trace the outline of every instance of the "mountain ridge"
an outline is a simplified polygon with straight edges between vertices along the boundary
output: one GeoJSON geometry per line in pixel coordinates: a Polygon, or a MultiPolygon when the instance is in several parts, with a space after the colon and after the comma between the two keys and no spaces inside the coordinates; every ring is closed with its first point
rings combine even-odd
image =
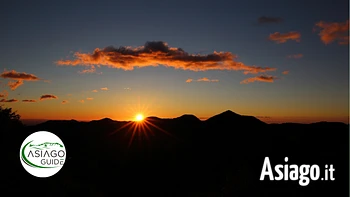
{"type": "MultiPolygon", "coordinates": [[[[231,110],[227,110],[220,113],[214,115],[206,119],[207,120],[202,120],[196,116],[192,114],[184,114],[180,116],[173,118],[163,118],[155,116],[151,116],[145,117],[145,120],[153,120],[157,121],[168,120],[181,120],[191,122],[204,122],[219,121],[217,120],[229,122],[235,120],[235,122],[244,123],[244,122],[248,122],[258,124],[280,125],[287,124],[298,124],[302,125],[319,124],[325,124],[329,123],[333,124],[337,123],[338,124],[350,125],[342,122],[324,121],[320,121],[308,123],[285,122],[283,123],[267,123],[259,119],[255,116],[247,115],[243,115],[236,113],[231,110]]],[[[88,123],[119,123],[132,122],[132,120],[127,121],[123,120],[114,120],[110,118],[106,117],[101,119],[86,121],[79,121],[74,119],[68,120],[47,120],[40,123],[34,124],[31,126],[38,125],[56,123],[79,123],[83,122],[88,123]]]]}

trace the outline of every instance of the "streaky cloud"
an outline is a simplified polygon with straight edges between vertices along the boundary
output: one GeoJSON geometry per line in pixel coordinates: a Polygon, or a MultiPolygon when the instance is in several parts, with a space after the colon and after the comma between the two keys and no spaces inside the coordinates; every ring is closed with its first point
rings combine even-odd
{"type": "Polygon", "coordinates": [[[269,35],[269,40],[273,41],[279,44],[284,43],[285,43],[289,40],[293,40],[297,42],[300,42],[301,38],[301,34],[300,33],[295,31],[291,31],[291,32],[284,33],[276,32],[269,35]]]}
{"type": "Polygon", "coordinates": [[[263,82],[273,83],[274,81],[274,80],[278,79],[277,77],[273,76],[259,75],[261,76],[257,76],[249,78],[248,78],[240,82],[242,84],[246,84],[256,82],[256,81],[263,82]]]}

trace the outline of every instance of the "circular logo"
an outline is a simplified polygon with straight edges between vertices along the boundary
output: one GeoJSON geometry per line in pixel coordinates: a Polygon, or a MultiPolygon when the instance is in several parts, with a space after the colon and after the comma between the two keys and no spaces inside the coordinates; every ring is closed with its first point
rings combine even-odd
{"type": "Polygon", "coordinates": [[[65,147],[63,143],[59,137],[54,134],[50,132],[44,131],[38,131],[28,136],[23,142],[20,149],[20,159],[23,166],[27,172],[34,176],[43,178],[52,176],[58,172],[62,168],[66,158],[66,152],[65,147]]]}

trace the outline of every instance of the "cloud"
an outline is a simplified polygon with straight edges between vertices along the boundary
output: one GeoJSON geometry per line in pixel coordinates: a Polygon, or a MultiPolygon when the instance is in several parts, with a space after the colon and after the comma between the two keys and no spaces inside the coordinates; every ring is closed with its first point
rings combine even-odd
{"type": "Polygon", "coordinates": [[[93,100],[93,98],[86,98],[86,100],[93,100]]]}
{"type": "Polygon", "coordinates": [[[97,48],[91,53],[83,53],[77,52],[74,54],[75,60],[60,60],[56,62],[57,65],[74,66],[80,65],[83,66],[104,66],[126,70],[132,70],[136,67],[142,67],[157,66],[161,65],[178,69],[196,71],[219,70],[230,70],[243,71],[246,73],[254,73],[271,71],[275,71],[277,68],[250,66],[244,64],[244,63],[236,61],[237,55],[227,52],[218,52],[214,51],[213,53],[205,55],[195,54],[190,54],[179,48],[169,47],[167,43],[160,41],[154,41],[150,42],[146,42],[144,46],[136,47],[120,46],[122,47],[117,48],[110,46],[103,49],[97,48]]]}
{"type": "Polygon", "coordinates": [[[18,100],[16,99],[11,99],[7,100],[5,99],[1,99],[0,102],[18,102],[18,100]]]}
{"type": "Polygon", "coordinates": [[[186,83],[190,83],[194,80],[190,78],[186,80],[186,83]]]}
{"type": "Polygon", "coordinates": [[[30,74],[23,72],[18,72],[14,70],[10,70],[12,71],[4,71],[4,72],[0,74],[0,77],[7,79],[10,79],[9,83],[8,81],[8,86],[9,86],[11,90],[15,90],[15,89],[23,84],[23,81],[35,81],[42,80],[36,76],[32,74],[30,74]]]}
{"type": "Polygon", "coordinates": [[[68,102],[67,100],[64,100],[60,103],[65,104],[69,103],[68,102]]]}
{"type": "Polygon", "coordinates": [[[258,23],[262,24],[269,23],[278,23],[283,22],[283,19],[279,17],[269,17],[263,16],[258,18],[258,23]]]}
{"type": "Polygon", "coordinates": [[[94,73],[96,72],[96,70],[95,66],[91,65],[93,66],[90,66],[90,68],[86,69],[83,70],[78,72],[79,74],[94,73]]]}
{"type": "Polygon", "coordinates": [[[103,87],[103,88],[100,89],[102,90],[108,90],[108,88],[107,87],[103,87]]]}
{"type": "Polygon", "coordinates": [[[58,97],[54,95],[45,94],[47,95],[42,95],[40,98],[40,100],[54,99],[58,99],[58,97]]]}
{"type": "Polygon", "coordinates": [[[321,21],[315,24],[314,31],[320,30],[319,31],[321,32],[317,35],[319,35],[322,42],[326,45],[338,40],[338,44],[343,45],[348,45],[349,43],[349,20],[346,20],[346,22],[327,22],[321,21]]]}
{"type": "Polygon", "coordinates": [[[92,92],[98,92],[98,90],[92,90],[92,92]]]}
{"type": "Polygon", "coordinates": [[[290,58],[299,59],[303,57],[303,54],[294,54],[292,55],[288,55],[287,58],[290,58]]]}
{"type": "Polygon", "coordinates": [[[77,102],[84,103],[84,100],[80,100],[77,102]]]}
{"type": "Polygon", "coordinates": [[[35,81],[41,80],[38,77],[32,74],[28,74],[24,72],[21,73],[14,70],[10,70],[12,71],[4,71],[4,72],[0,74],[0,77],[9,79],[18,80],[35,81]]]}
{"type": "Polygon", "coordinates": [[[289,71],[288,70],[284,71],[281,73],[285,75],[289,74],[289,71]]]}
{"type": "Polygon", "coordinates": [[[127,87],[125,88],[123,89],[125,90],[131,90],[131,88],[127,87]]]}
{"type": "Polygon", "coordinates": [[[290,31],[292,32],[284,33],[276,32],[269,35],[269,39],[272,41],[275,41],[277,43],[284,43],[288,41],[289,40],[295,40],[296,42],[300,42],[301,35],[300,33],[295,31],[290,31]]]}
{"type": "Polygon", "coordinates": [[[9,86],[11,90],[14,90],[18,87],[22,85],[23,85],[23,80],[12,81],[12,80],[8,82],[8,86],[9,86]]]}
{"type": "Polygon", "coordinates": [[[209,79],[205,77],[201,78],[196,80],[199,82],[217,82],[220,80],[216,79],[209,79]]]}
{"type": "Polygon", "coordinates": [[[279,79],[278,78],[274,76],[270,76],[260,75],[261,76],[257,76],[249,78],[248,78],[240,82],[241,84],[245,84],[252,83],[256,81],[265,82],[273,83],[275,79],[279,79]]]}
{"type": "MultiPolygon", "coordinates": [[[[202,77],[204,78],[200,78],[195,81],[198,82],[219,82],[219,80],[217,79],[209,79],[206,77],[202,77]]],[[[193,79],[190,79],[190,78],[186,80],[186,83],[190,83],[193,82],[193,79]]]]}
{"type": "Polygon", "coordinates": [[[36,102],[36,100],[28,99],[30,100],[26,99],[21,101],[23,102],[27,102],[31,103],[32,102],[36,102]]]}
{"type": "Polygon", "coordinates": [[[9,93],[5,90],[1,92],[0,93],[0,98],[7,98],[8,94],[9,93]]]}

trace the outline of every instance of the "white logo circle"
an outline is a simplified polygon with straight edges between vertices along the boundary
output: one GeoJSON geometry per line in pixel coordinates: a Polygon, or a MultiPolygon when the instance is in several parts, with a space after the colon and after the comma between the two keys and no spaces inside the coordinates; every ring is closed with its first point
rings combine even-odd
{"type": "Polygon", "coordinates": [[[64,163],[66,159],[66,150],[64,145],[60,138],[54,134],[50,132],[46,131],[38,131],[28,136],[23,142],[20,149],[20,160],[25,170],[32,175],[38,177],[43,177],[41,178],[49,177],[55,174],[62,168],[64,163]]]}

